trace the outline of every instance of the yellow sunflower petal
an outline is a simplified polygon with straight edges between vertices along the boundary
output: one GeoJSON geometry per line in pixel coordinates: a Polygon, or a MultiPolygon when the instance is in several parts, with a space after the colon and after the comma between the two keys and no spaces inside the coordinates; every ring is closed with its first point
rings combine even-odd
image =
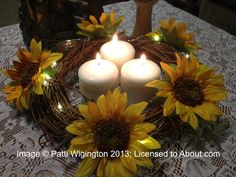
{"type": "Polygon", "coordinates": [[[140,143],[148,149],[151,150],[153,150],[161,148],[161,146],[159,142],[150,136],[148,137],[147,138],[143,140],[139,140],[139,144],[140,143]]]}
{"type": "Polygon", "coordinates": [[[90,120],[91,119],[91,115],[88,110],[88,105],[80,104],[79,106],[79,110],[81,114],[85,119],[86,120],[90,120]]]}
{"type": "Polygon", "coordinates": [[[168,21],[163,19],[163,20],[160,21],[160,27],[164,29],[169,29],[169,25],[168,21]]]}
{"type": "Polygon", "coordinates": [[[185,106],[181,103],[178,101],[176,101],[176,113],[179,114],[183,114],[187,111],[185,106]]]}
{"type": "Polygon", "coordinates": [[[104,170],[104,175],[105,173],[104,177],[112,177],[115,176],[113,177],[117,176],[115,174],[115,169],[117,166],[116,167],[116,162],[115,161],[117,160],[108,160],[104,170]]]}
{"type": "Polygon", "coordinates": [[[161,62],[160,64],[163,70],[167,73],[173,83],[175,80],[175,70],[174,72],[173,68],[171,68],[168,64],[161,62]]]}
{"type": "Polygon", "coordinates": [[[169,95],[171,96],[168,96],[164,104],[163,113],[164,116],[168,116],[169,115],[173,112],[175,108],[176,100],[173,95],[169,95]]]}
{"type": "Polygon", "coordinates": [[[124,166],[124,167],[133,172],[136,172],[137,170],[137,168],[135,160],[133,157],[129,156],[127,157],[123,156],[119,158],[121,159],[121,161],[124,166]]]}
{"type": "Polygon", "coordinates": [[[135,172],[130,170],[129,169],[129,168],[119,161],[117,159],[115,171],[116,171],[116,177],[133,177],[135,176],[135,172]]]}
{"type": "Polygon", "coordinates": [[[87,125],[86,121],[82,120],[78,120],[76,121],[75,121],[71,124],[66,127],[66,130],[72,134],[77,135],[84,135],[86,132],[82,129],[80,128],[81,124],[82,126],[86,126],[87,125]]]}
{"type": "Polygon", "coordinates": [[[42,45],[41,41],[37,43],[35,39],[32,39],[30,45],[30,47],[32,54],[34,58],[39,59],[40,54],[42,49],[42,45]]]}
{"type": "Polygon", "coordinates": [[[10,101],[15,99],[20,98],[20,97],[22,94],[23,90],[21,86],[17,86],[13,88],[15,89],[10,92],[9,93],[6,98],[6,101],[10,101]]]}
{"type": "Polygon", "coordinates": [[[110,114],[111,114],[115,117],[120,117],[125,111],[125,110],[127,103],[127,95],[126,93],[122,93],[122,95],[120,91],[117,87],[112,93],[110,98],[110,102],[108,102],[106,103],[111,105],[109,106],[110,110],[110,114]]]}
{"type": "Polygon", "coordinates": [[[209,89],[204,89],[203,92],[205,96],[204,97],[205,100],[210,101],[217,101],[224,100],[226,98],[227,94],[226,90],[223,88],[211,88],[209,89]]]}
{"type": "Polygon", "coordinates": [[[182,33],[186,31],[187,27],[187,25],[183,22],[180,22],[176,23],[177,34],[178,33],[182,33]]]}
{"type": "Polygon", "coordinates": [[[95,30],[95,26],[93,25],[89,25],[84,29],[89,32],[93,32],[95,30]]]}
{"type": "Polygon", "coordinates": [[[62,58],[63,54],[61,53],[51,53],[48,58],[43,61],[40,65],[41,68],[44,69],[52,65],[54,63],[52,62],[57,62],[58,60],[62,58]]]}
{"type": "Polygon", "coordinates": [[[110,20],[111,24],[114,24],[115,22],[115,12],[113,10],[110,14],[110,20]]]}
{"type": "Polygon", "coordinates": [[[91,175],[95,170],[97,167],[99,162],[99,158],[93,159],[89,157],[86,158],[80,163],[79,167],[76,172],[76,177],[87,177],[91,175]]]}
{"type": "Polygon", "coordinates": [[[85,27],[91,24],[90,22],[86,20],[82,20],[81,22],[84,27],[85,27]]]}
{"type": "Polygon", "coordinates": [[[104,24],[106,19],[107,18],[106,13],[103,12],[101,15],[99,21],[100,19],[101,24],[104,24]]]}
{"type": "Polygon", "coordinates": [[[43,75],[38,73],[39,74],[34,75],[32,78],[33,85],[33,89],[34,93],[41,95],[44,93],[43,90],[42,86],[44,81],[44,77],[43,75]]]}
{"type": "Polygon", "coordinates": [[[152,161],[147,157],[143,156],[137,156],[139,157],[135,157],[135,161],[139,166],[152,167],[153,165],[152,161]]]}
{"type": "Polygon", "coordinates": [[[24,56],[25,60],[24,58],[24,62],[28,62],[29,64],[29,62],[36,63],[38,64],[39,62],[39,58],[37,58],[34,56],[33,55],[31,52],[24,50],[22,50],[22,52],[24,56]]]}
{"type": "Polygon", "coordinates": [[[142,113],[147,106],[149,104],[146,102],[140,102],[140,103],[129,105],[124,114],[125,115],[127,119],[126,119],[128,122],[129,118],[129,117],[138,116],[142,113]]]}
{"type": "Polygon", "coordinates": [[[74,145],[81,145],[89,143],[92,143],[94,140],[92,135],[90,134],[86,134],[88,135],[81,136],[77,136],[71,140],[71,144],[74,145]]]}
{"type": "Polygon", "coordinates": [[[98,177],[103,177],[104,170],[107,162],[107,159],[106,158],[102,158],[99,163],[97,171],[97,173],[96,173],[98,177]]]}
{"type": "Polygon", "coordinates": [[[29,107],[29,103],[30,95],[28,90],[26,89],[22,94],[22,96],[20,98],[20,103],[24,109],[28,109],[29,107]]]}
{"type": "Polygon", "coordinates": [[[161,80],[155,80],[145,85],[146,87],[159,88],[157,89],[166,90],[164,91],[168,90],[168,91],[172,90],[172,86],[171,83],[167,82],[169,81],[161,80]]]}
{"type": "Polygon", "coordinates": [[[161,97],[167,97],[171,95],[173,93],[171,91],[165,90],[160,90],[162,91],[158,91],[156,94],[156,96],[161,97]]]}
{"type": "Polygon", "coordinates": [[[153,131],[154,129],[155,131],[156,126],[154,124],[150,123],[142,123],[135,125],[132,131],[137,132],[144,132],[148,133],[153,131]]]}
{"type": "Polygon", "coordinates": [[[130,134],[130,138],[133,140],[142,140],[148,137],[148,134],[145,132],[131,132],[130,134]]]}
{"type": "Polygon", "coordinates": [[[181,120],[184,122],[187,122],[188,120],[188,118],[189,116],[187,112],[184,113],[179,115],[181,120]]]}
{"type": "Polygon", "coordinates": [[[97,100],[97,105],[103,117],[107,117],[107,110],[106,106],[107,102],[106,104],[106,99],[104,95],[101,95],[97,100]]]}
{"type": "Polygon", "coordinates": [[[189,117],[188,121],[191,126],[195,129],[198,127],[198,120],[196,116],[193,112],[194,111],[189,111],[188,113],[189,117]]]}
{"type": "Polygon", "coordinates": [[[90,15],[89,18],[93,25],[97,25],[98,23],[96,19],[93,15],[90,15]]]}
{"type": "Polygon", "coordinates": [[[13,70],[3,70],[4,75],[5,75],[11,79],[14,80],[21,80],[20,73],[17,72],[19,71],[13,70]]]}
{"type": "Polygon", "coordinates": [[[175,23],[175,20],[171,17],[169,21],[169,26],[171,32],[173,28],[175,23]]]}
{"type": "Polygon", "coordinates": [[[91,120],[85,119],[88,121],[97,122],[103,119],[104,119],[104,118],[101,113],[99,108],[98,108],[97,104],[96,104],[92,102],[88,102],[88,110],[91,116],[91,120]]]}
{"type": "Polygon", "coordinates": [[[17,86],[9,84],[1,91],[4,93],[9,93],[15,90],[17,86]]]}
{"type": "Polygon", "coordinates": [[[193,108],[193,111],[197,114],[204,119],[209,121],[210,120],[214,120],[216,115],[222,115],[222,113],[218,106],[217,106],[213,103],[207,102],[205,102],[201,105],[199,105],[193,108]]]}
{"type": "Polygon", "coordinates": [[[40,58],[40,63],[42,63],[50,56],[51,52],[52,51],[43,51],[42,53],[41,51],[40,58]]]}

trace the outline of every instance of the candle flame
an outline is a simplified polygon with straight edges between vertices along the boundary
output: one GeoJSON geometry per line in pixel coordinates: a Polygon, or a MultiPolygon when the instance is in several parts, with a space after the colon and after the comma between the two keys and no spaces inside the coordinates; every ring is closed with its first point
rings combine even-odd
{"type": "Polygon", "coordinates": [[[113,39],[112,37],[112,42],[117,42],[118,41],[118,37],[117,34],[114,34],[113,39]]]}
{"type": "Polygon", "coordinates": [[[96,56],[96,60],[98,64],[99,66],[101,62],[101,57],[100,53],[97,53],[96,56]]]}
{"type": "Polygon", "coordinates": [[[145,64],[147,59],[146,60],[146,55],[144,54],[142,54],[140,58],[142,65],[144,65],[145,64]]]}

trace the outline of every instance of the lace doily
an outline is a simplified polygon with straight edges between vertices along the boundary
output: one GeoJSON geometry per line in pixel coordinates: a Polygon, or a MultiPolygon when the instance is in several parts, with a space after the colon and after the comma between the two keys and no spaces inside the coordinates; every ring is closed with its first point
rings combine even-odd
{"type": "MultiPolygon", "coordinates": [[[[159,158],[155,159],[155,166],[149,169],[142,169],[142,176],[160,176],[158,170],[160,166],[164,172],[163,176],[174,177],[174,176],[185,177],[189,176],[194,177],[198,177],[202,176],[207,177],[232,177],[236,176],[236,38],[228,33],[209,24],[177,8],[175,8],[164,1],[160,0],[153,8],[153,31],[158,27],[160,19],[172,17],[178,20],[186,22],[191,30],[196,32],[197,40],[200,44],[202,48],[198,55],[202,62],[208,65],[216,68],[217,72],[225,74],[225,82],[228,92],[228,99],[220,105],[225,114],[224,117],[230,121],[230,127],[226,132],[225,138],[219,138],[209,135],[208,139],[215,139],[219,144],[213,146],[209,143],[203,141],[198,144],[198,151],[220,152],[220,157],[196,157],[192,158],[182,157],[175,157],[159,158]]],[[[38,128],[27,120],[25,116],[18,115],[17,112],[5,104],[4,99],[5,95],[0,92],[0,176],[6,177],[11,176],[18,177],[31,177],[40,176],[55,177],[74,176],[78,163],[77,159],[53,157],[49,158],[37,157],[33,159],[29,158],[17,157],[17,151],[29,151],[34,152],[52,149],[47,143],[43,148],[39,144],[39,139],[43,133],[38,128]]],[[[0,68],[9,68],[12,63],[12,60],[16,59],[16,52],[18,48],[24,46],[19,24],[0,28],[0,68]]],[[[120,15],[124,15],[125,20],[120,29],[131,35],[135,20],[135,3],[131,1],[129,2],[124,2],[111,5],[104,7],[105,11],[115,10],[120,15]]],[[[168,149],[168,151],[179,152],[182,150],[191,151],[197,151],[192,147],[185,143],[178,143],[168,149]]],[[[9,81],[0,71],[0,89],[3,89],[9,81]]]]}

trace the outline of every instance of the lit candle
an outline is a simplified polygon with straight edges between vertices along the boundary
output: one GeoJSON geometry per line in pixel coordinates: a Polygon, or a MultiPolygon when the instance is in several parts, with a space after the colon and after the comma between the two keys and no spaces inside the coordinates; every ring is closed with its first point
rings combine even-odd
{"type": "Polygon", "coordinates": [[[98,53],[95,60],[91,60],[85,63],[80,67],[78,72],[79,78],[79,85],[81,93],[89,99],[95,99],[101,95],[106,93],[109,90],[113,90],[118,84],[118,79],[119,73],[118,69],[116,65],[110,61],[102,59],[101,58],[100,54],[98,53]]]}
{"type": "Polygon", "coordinates": [[[155,63],[150,60],[147,60],[144,54],[143,54],[140,59],[137,59],[131,60],[126,63],[122,66],[121,73],[121,88],[126,92],[128,96],[129,104],[136,103],[142,101],[147,101],[151,99],[155,94],[156,90],[152,88],[145,87],[145,83],[146,84],[152,81],[160,78],[161,74],[161,70],[159,66],[155,63]]]}
{"type": "Polygon", "coordinates": [[[119,69],[120,69],[123,64],[129,60],[133,59],[135,55],[135,50],[133,46],[129,43],[124,41],[118,40],[118,39],[117,35],[114,35],[112,40],[102,45],[102,46],[100,49],[100,53],[103,59],[106,59],[111,61],[116,64],[119,69]]]}

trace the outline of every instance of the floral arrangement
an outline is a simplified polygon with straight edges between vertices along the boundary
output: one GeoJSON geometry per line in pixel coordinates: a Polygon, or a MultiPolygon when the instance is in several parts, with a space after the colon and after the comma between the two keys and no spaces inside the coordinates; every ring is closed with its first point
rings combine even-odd
{"type": "Polygon", "coordinates": [[[117,19],[114,11],[109,14],[103,13],[102,13],[99,19],[99,23],[98,21],[94,16],[90,15],[89,20],[90,18],[90,21],[84,20],[82,20],[82,22],[77,24],[77,25],[79,28],[81,30],[76,33],[83,36],[85,36],[89,39],[95,39],[111,37],[117,30],[119,26],[123,20],[123,16],[117,17],[117,19]]]}
{"type": "Polygon", "coordinates": [[[216,120],[217,116],[221,115],[222,113],[218,106],[216,105],[219,101],[224,100],[227,95],[227,93],[224,87],[224,79],[223,75],[217,75],[214,69],[207,66],[199,63],[198,59],[191,53],[189,61],[186,57],[176,54],[177,60],[177,65],[170,65],[160,62],[161,66],[165,73],[167,80],[155,80],[151,82],[146,85],[148,87],[153,87],[158,89],[156,96],[161,97],[166,97],[166,100],[163,106],[163,116],[170,116],[174,112],[179,115],[180,119],[184,122],[188,122],[195,130],[198,126],[198,121],[197,116],[199,116],[206,120],[211,121],[216,120]]]}
{"type": "Polygon", "coordinates": [[[143,122],[145,118],[145,114],[142,114],[148,103],[146,102],[142,102],[130,105],[127,107],[127,93],[121,93],[119,89],[115,89],[113,92],[108,91],[106,95],[101,95],[96,102],[89,102],[86,104],[79,104],[79,110],[84,118],[84,120],[79,120],[75,121],[66,128],[68,132],[69,132],[77,136],[72,139],[70,148],[67,150],[71,153],[76,152],[93,152],[97,151],[105,153],[108,153],[108,157],[97,158],[93,159],[90,157],[86,157],[81,163],[77,171],[77,176],[89,176],[97,169],[97,177],[126,176],[134,176],[137,170],[137,165],[149,167],[152,166],[152,162],[148,157],[142,156],[134,156],[134,153],[150,150],[159,149],[161,145],[147,134],[151,132],[157,127],[151,123],[143,122]],[[112,151],[118,151],[123,154],[112,156],[112,151]]]}
{"type": "MultiPolygon", "coordinates": [[[[144,101],[128,105],[129,101],[126,93],[121,91],[117,88],[101,95],[94,101],[85,101],[73,107],[67,97],[63,84],[57,87],[60,82],[54,82],[49,86],[47,81],[53,78],[59,68],[62,80],[74,69],[86,61],[91,54],[99,50],[103,44],[101,40],[96,41],[95,39],[111,37],[116,31],[123,19],[123,17],[116,18],[114,11],[109,14],[103,13],[98,21],[94,16],[90,16],[90,21],[82,20],[82,23],[77,24],[80,30],[78,34],[85,36],[89,39],[81,43],[81,41],[76,41],[81,46],[75,45],[72,51],[66,51],[60,66],[56,70],[54,67],[56,62],[62,58],[63,53],[54,53],[49,50],[42,50],[42,43],[32,39],[29,51],[25,49],[20,48],[17,53],[19,61],[13,61],[13,68],[4,70],[3,73],[13,81],[2,90],[7,94],[6,101],[16,105],[17,110],[23,110],[33,108],[39,112],[44,111],[40,116],[34,119],[40,123],[44,123],[49,129],[48,134],[54,131],[64,138],[71,134],[74,136],[65,142],[71,142],[66,146],[69,146],[68,153],[81,152],[99,152],[106,153],[108,156],[94,158],[90,157],[85,157],[77,170],[76,175],[80,177],[85,177],[95,173],[99,177],[109,177],[117,176],[122,177],[131,176],[135,176],[139,166],[149,167],[152,166],[152,162],[147,156],[135,156],[135,153],[150,152],[162,147],[154,135],[160,127],[164,127],[163,131],[172,130],[170,124],[166,125],[166,119],[171,121],[174,116],[192,127],[191,130],[198,129],[200,118],[209,121],[215,121],[222,113],[217,103],[227,97],[227,92],[224,86],[224,76],[216,74],[215,70],[199,62],[198,58],[191,52],[201,49],[194,40],[194,33],[187,32],[187,25],[182,22],[175,22],[173,18],[161,21],[160,29],[156,32],[148,33],[144,39],[140,38],[131,40],[132,44],[141,47],[138,49],[147,49],[147,53],[151,54],[156,53],[154,61],[159,62],[164,73],[165,77],[159,80],[154,80],[146,84],[140,85],[145,88],[149,87],[157,89],[156,94],[149,102],[144,101]],[[45,98],[39,100],[36,105],[30,105],[32,99],[36,95],[43,95],[45,98]],[[39,111],[37,106],[41,106],[39,101],[43,101],[42,105],[47,107],[47,111],[43,108],[39,111]],[[48,86],[48,90],[52,89],[49,94],[45,92],[44,86],[48,86]],[[118,155],[112,156],[112,151],[118,151],[118,155]],[[180,53],[189,54],[189,57],[180,53]],[[149,135],[151,133],[154,138],[149,135]]],[[[97,58],[96,66],[101,67],[102,63],[101,58],[97,58]]],[[[141,67],[144,66],[148,59],[144,58],[139,63],[141,67]]],[[[66,43],[66,49],[71,44],[66,43]]],[[[178,128],[182,126],[176,122],[178,128]]],[[[55,78],[59,81],[60,75],[55,78]]],[[[116,43],[111,40],[110,44],[116,43]]]]}
{"type": "Polygon", "coordinates": [[[187,32],[187,25],[183,22],[177,22],[172,18],[168,19],[170,20],[161,20],[160,25],[160,29],[155,32],[151,32],[145,35],[148,37],[152,40],[155,41],[162,42],[166,43],[175,47],[178,51],[188,53],[199,50],[200,48],[197,42],[195,42],[194,37],[195,37],[195,33],[191,32],[192,33],[187,32]]]}
{"type": "Polygon", "coordinates": [[[15,103],[17,109],[21,110],[29,108],[29,102],[31,94],[36,94],[43,95],[43,85],[47,79],[51,78],[55,75],[56,71],[52,66],[54,62],[55,62],[62,58],[63,54],[61,53],[51,53],[51,51],[42,50],[42,43],[40,42],[37,43],[35,39],[32,39],[30,45],[30,52],[22,48],[18,49],[17,55],[20,61],[13,61],[13,68],[11,69],[3,70],[3,73],[8,77],[13,80],[13,81],[6,86],[2,91],[7,94],[6,101],[11,103],[15,103]]]}

